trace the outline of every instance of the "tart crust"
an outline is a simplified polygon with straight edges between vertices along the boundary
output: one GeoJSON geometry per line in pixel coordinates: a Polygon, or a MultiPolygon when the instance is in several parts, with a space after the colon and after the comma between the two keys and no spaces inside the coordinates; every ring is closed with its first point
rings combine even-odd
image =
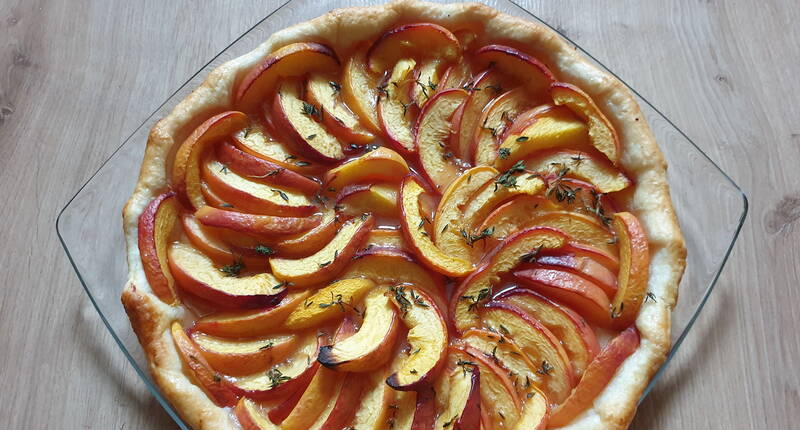
{"type": "Polygon", "coordinates": [[[591,96],[619,133],[622,151],[621,166],[636,183],[635,190],[627,205],[643,224],[649,238],[651,254],[649,289],[658,300],[644,302],[636,322],[641,338],[640,346],[623,364],[591,407],[566,427],[571,429],[626,428],[634,416],[638,401],[649,381],[665,359],[670,347],[671,312],[677,300],[678,286],[685,267],[685,245],[671,201],[666,175],[666,163],[631,91],[621,82],[580,55],[575,47],[544,25],[504,14],[488,6],[472,3],[436,4],[412,0],[398,0],[382,6],[339,9],[275,33],[265,42],[249,53],[226,63],[211,72],[203,83],[154,126],[150,133],[136,188],[123,210],[123,222],[126,239],[129,276],[122,295],[122,302],[148,359],[150,373],[163,394],[185,421],[195,429],[239,429],[230,409],[217,407],[186,373],[170,334],[170,322],[183,318],[185,309],[162,303],[153,293],[144,274],[137,244],[137,220],[147,204],[168,186],[167,163],[173,147],[181,143],[203,119],[230,108],[235,85],[245,72],[274,50],[291,43],[313,40],[325,43],[339,53],[346,52],[355,42],[372,39],[399,22],[428,21],[452,28],[480,24],[488,38],[513,42],[524,47],[551,68],[559,80],[577,85],[591,96]]]}

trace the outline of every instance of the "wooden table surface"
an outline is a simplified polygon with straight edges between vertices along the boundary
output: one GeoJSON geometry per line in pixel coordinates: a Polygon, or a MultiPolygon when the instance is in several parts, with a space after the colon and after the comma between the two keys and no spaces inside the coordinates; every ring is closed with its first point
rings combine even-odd
{"type": "MultiPolygon", "coordinates": [[[[175,428],[112,341],[86,297],[55,235],[56,213],[138,123],[199,67],[278,4],[275,0],[220,1],[78,1],[5,0],[0,3],[0,227],[2,282],[0,289],[0,377],[4,393],[0,402],[0,427],[12,429],[106,429],[175,428]]],[[[795,0],[756,2],[746,0],[602,1],[563,0],[550,2],[526,1],[524,5],[577,41],[646,96],[690,136],[739,183],[750,198],[750,215],[716,291],[669,372],[641,407],[634,428],[792,428],[800,418],[800,378],[796,360],[800,351],[798,268],[800,261],[800,78],[800,5],[795,0]]]]}

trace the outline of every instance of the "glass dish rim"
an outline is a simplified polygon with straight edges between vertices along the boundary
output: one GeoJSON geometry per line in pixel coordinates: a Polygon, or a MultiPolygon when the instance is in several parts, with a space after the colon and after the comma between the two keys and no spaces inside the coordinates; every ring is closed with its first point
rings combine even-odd
{"type": "MultiPolygon", "coordinates": [[[[108,156],[65,203],[56,217],[55,226],[58,239],[84,291],[117,345],[151,393],[174,422],[182,429],[190,430],[177,412],[161,393],[158,387],[152,382],[148,373],[140,367],[111,325],[96,300],[79,269],[62,234],[60,224],[62,216],[71,204],[104,168],[159,111],[193,80],[234,45],[289,4],[308,0],[285,0],[229,43],[200,67],[172,92],[144,119],[126,137],[108,156]]],[[[661,375],[665,371],[698,318],[716,286],[742,230],[749,211],[749,200],[747,195],[737,183],[687,135],[646,98],[602,62],[560,31],[521,5],[515,0],[503,0],[558,34],[607,72],[624,84],[636,97],[655,112],[701,154],[705,161],[712,165],[738,193],[742,200],[742,209],[735,229],[713,277],[690,319],[677,339],[672,344],[665,360],[651,379],[639,400],[639,404],[646,398],[661,375]]]]}

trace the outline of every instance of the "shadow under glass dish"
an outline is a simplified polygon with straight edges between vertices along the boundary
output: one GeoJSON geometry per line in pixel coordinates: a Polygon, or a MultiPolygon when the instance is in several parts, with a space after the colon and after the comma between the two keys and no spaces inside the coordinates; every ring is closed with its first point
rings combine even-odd
{"type": "MultiPolygon", "coordinates": [[[[373,1],[317,0],[291,0],[281,5],[207,63],[142,122],[90,179],[83,185],[62,210],[56,222],[58,236],[77,275],[90,299],[110,333],[145,384],[180,428],[189,428],[160,393],[147,372],[148,364],[120,301],[120,296],[128,273],[124,239],[120,213],[136,183],[149,131],[153,125],[203,81],[210,71],[227,61],[249,52],[275,32],[289,26],[321,15],[335,8],[379,4],[373,1]]],[[[685,237],[688,254],[686,270],[680,285],[679,301],[672,315],[672,348],[667,359],[644,392],[643,399],[662,376],[713,290],[747,214],[747,199],[737,185],[671,121],[632,89],[669,165],[668,176],[673,203],[685,237]]],[[[508,0],[483,2],[504,13],[547,24],[523,8],[508,0]]],[[[602,69],[614,74],[574,43],[585,56],[602,69]]]]}

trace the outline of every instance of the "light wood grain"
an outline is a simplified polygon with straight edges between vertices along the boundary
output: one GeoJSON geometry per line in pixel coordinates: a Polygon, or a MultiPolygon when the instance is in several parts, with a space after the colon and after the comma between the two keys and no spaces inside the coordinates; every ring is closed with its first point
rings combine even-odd
{"type": "MultiPolygon", "coordinates": [[[[5,428],[99,428],[175,428],[113,343],[87,299],[56,239],[54,224],[58,211],[74,192],[139,122],[201,65],[276,6],[276,1],[75,2],[71,1],[6,0],[0,4],[0,232],[2,279],[0,290],[0,377],[4,393],[0,402],[0,420],[5,428]]],[[[795,362],[800,354],[798,268],[800,260],[800,121],[800,5],[795,1],[597,1],[565,0],[521,3],[570,36],[629,82],[687,133],[743,187],[751,201],[747,224],[710,303],[664,379],[642,405],[633,428],[792,428],[800,418],[800,373],[795,362]]]]}

